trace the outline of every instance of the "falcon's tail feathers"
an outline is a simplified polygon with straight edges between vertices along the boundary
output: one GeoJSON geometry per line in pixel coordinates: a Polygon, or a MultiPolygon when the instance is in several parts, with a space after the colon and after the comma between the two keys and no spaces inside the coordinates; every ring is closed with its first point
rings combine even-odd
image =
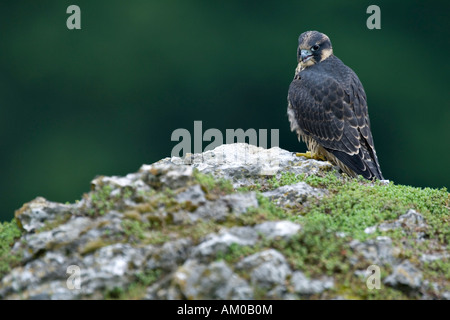
{"type": "Polygon", "coordinates": [[[347,153],[341,151],[333,150],[327,150],[331,153],[340,161],[357,175],[362,175],[366,179],[371,180],[375,178],[379,180],[384,180],[382,173],[377,161],[373,159],[367,154],[365,156],[361,154],[362,152],[358,154],[351,155],[347,153]]]}

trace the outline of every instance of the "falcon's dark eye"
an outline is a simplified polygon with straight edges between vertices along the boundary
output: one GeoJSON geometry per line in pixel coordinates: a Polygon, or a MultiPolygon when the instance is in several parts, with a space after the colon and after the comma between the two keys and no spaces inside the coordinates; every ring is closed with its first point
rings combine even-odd
{"type": "Polygon", "coordinates": [[[319,49],[319,45],[315,44],[317,45],[315,45],[311,47],[311,51],[315,51],[319,49]]]}

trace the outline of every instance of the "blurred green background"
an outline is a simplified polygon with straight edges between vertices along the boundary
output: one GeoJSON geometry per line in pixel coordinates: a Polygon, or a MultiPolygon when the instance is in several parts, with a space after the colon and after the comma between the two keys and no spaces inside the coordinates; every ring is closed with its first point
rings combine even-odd
{"type": "Polygon", "coordinates": [[[203,128],[234,129],[280,129],[280,147],[293,151],[304,151],[305,147],[288,128],[286,95],[296,64],[297,38],[305,30],[320,30],[331,38],[335,54],[358,74],[366,90],[376,148],[384,176],[397,183],[425,187],[450,187],[450,119],[449,66],[450,32],[448,15],[449,1],[260,1],[252,3],[241,1],[173,1],[116,0],[100,1],[72,0],[68,1],[5,1],[0,4],[0,171],[0,220],[10,220],[18,207],[38,196],[59,202],[73,201],[89,190],[91,180],[97,175],[123,175],[169,155],[176,142],[171,142],[171,133],[178,128],[186,128],[193,134],[193,120],[203,120],[203,128]],[[82,30],[69,31],[66,27],[66,8],[74,3],[81,8],[82,30]],[[381,30],[368,30],[366,8],[373,3],[381,7],[381,30]]]}

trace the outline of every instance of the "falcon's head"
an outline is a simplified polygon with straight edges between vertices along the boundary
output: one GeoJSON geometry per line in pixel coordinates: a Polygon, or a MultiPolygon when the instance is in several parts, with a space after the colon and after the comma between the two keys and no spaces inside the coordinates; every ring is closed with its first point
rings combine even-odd
{"type": "Polygon", "coordinates": [[[331,42],[327,35],[324,34],[317,31],[309,31],[302,33],[299,37],[299,45],[297,53],[297,57],[299,64],[298,68],[302,70],[307,67],[309,67],[326,59],[333,53],[331,42]]]}

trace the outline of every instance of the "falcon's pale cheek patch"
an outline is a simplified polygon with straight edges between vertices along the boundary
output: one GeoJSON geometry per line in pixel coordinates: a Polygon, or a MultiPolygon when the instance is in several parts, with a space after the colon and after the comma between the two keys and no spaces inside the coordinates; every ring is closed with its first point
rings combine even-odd
{"type": "Polygon", "coordinates": [[[323,61],[330,57],[331,56],[333,52],[331,48],[325,48],[327,49],[323,49],[322,52],[321,57],[321,61],[323,61]]]}

